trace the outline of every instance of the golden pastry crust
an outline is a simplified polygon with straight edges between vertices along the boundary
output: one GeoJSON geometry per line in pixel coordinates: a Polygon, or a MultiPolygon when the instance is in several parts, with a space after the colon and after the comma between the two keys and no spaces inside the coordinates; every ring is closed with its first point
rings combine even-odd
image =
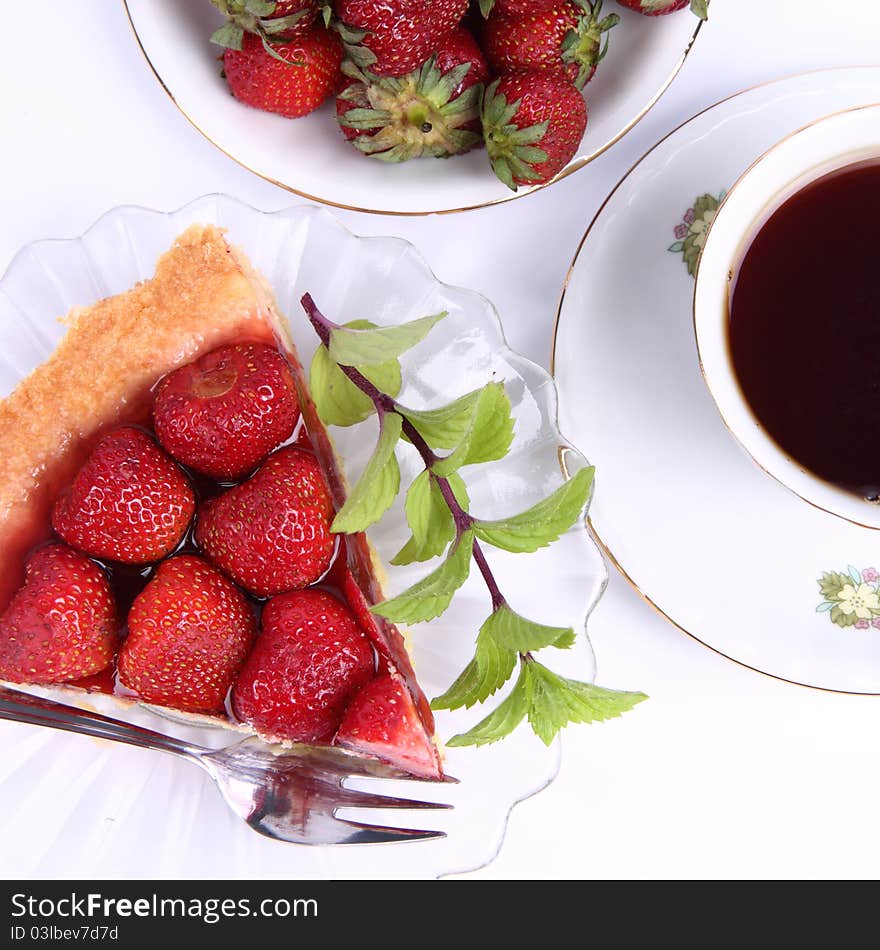
{"type": "Polygon", "coordinates": [[[232,339],[251,338],[271,340],[279,325],[268,294],[215,227],[193,225],[159,259],[154,277],[119,295],[105,299],[88,308],[78,308],[67,315],[69,329],[53,354],[18,385],[0,404],[0,563],[4,567],[0,583],[0,608],[20,579],[10,565],[17,563],[36,538],[25,536],[36,511],[48,506],[48,497],[72,474],[82,452],[102,430],[123,421],[141,421],[147,413],[150,389],[161,376],[232,339]]]}

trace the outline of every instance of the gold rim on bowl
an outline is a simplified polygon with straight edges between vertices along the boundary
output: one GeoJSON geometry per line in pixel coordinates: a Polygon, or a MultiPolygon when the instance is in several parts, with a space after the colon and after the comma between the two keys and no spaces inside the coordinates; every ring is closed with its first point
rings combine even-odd
{"type": "Polygon", "coordinates": [[[154,65],[140,38],[131,13],[128,0],[122,0],[128,22],[142,55],[164,92],[188,122],[216,148],[243,168],[266,181],[291,193],[308,200],[343,210],[391,216],[412,217],[451,214],[494,206],[533,194],[567,177],[592,162],[619,141],[650,111],[670,85],[684,64],[705,21],[699,18],[682,54],[670,73],[653,96],[638,114],[610,139],[587,155],[578,157],[547,182],[488,201],[457,208],[417,211],[399,211],[375,209],[345,204],[310,194],[278,180],[250,166],[220,145],[206,133],[189,113],[179,104],[154,65]]]}

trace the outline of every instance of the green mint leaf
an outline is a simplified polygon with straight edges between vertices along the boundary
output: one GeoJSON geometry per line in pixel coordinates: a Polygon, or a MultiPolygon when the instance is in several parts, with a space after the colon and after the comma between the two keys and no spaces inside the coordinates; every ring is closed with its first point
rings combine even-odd
{"type": "Polygon", "coordinates": [[[476,390],[457,399],[447,405],[434,410],[417,410],[401,407],[400,411],[411,422],[432,448],[452,449],[459,445],[471,422],[481,391],[476,390]]]}
{"type": "Polygon", "coordinates": [[[387,413],[382,418],[379,438],[376,449],[366,466],[359,481],[334,519],[330,530],[337,533],[352,533],[364,530],[379,519],[392,504],[399,489],[400,477],[398,464],[394,452],[395,447],[400,437],[402,419],[397,413],[387,413]]]}
{"type": "Polygon", "coordinates": [[[568,679],[554,673],[536,661],[530,659],[524,663],[525,689],[527,700],[527,715],[533,730],[546,745],[550,745],[559,730],[570,723],[589,723],[619,716],[647,698],[643,693],[611,690],[588,683],[568,679]]]}
{"type": "Polygon", "coordinates": [[[421,341],[433,327],[437,323],[447,315],[445,311],[440,313],[395,326],[360,329],[347,327],[332,330],[329,348],[330,357],[338,364],[360,367],[387,363],[390,359],[398,357],[421,341]]]}
{"type": "Polygon", "coordinates": [[[548,646],[564,644],[564,648],[571,646],[574,638],[574,629],[547,626],[528,620],[514,611],[504,603],[492,613],[481,629],[494,639],[499,646],[515,652],[536,651],[548,646]]]}
{"type": "Polygon", "coordinates": [[[691,11],[702,20],[708,20],[708,0],[691,0],[690,5],[691,11]]]}
{"type": "Polygon", "coordinates": [[[378,604],[370,608],[373,613],[383,616],[395,622],[412,623],[430,620],[441,615],[448,607],[456,590],[462,586],[469,574],[474,537],[472,531],[467,531],[462,534],[441,565],[434,571],[396,597],[378,604]]]}
{"type": "Polygon", "coordinates": [[[510,693],[492,713],[467,732],[453,737],[446,743],[450,747],[458,747],[474,745],[479,746],[497,741],[510,734],[524,719],[528,711],[528,695],[525,668],[524,664],[516,683],[510,693]]]}
{"type": "MultiPolygon", "coordinates": [[[[412,537],[390,562],[396,565],[408,564],[417,561],[425,561],[442,553],[455,535],[455,523],[451,512],[434,477],[425,469],[413,481],[407,493],[405,510],[408,523],[412,531],[412,537]]],[[[469,503],[466,487],[458,474],[449,478],[450,486],[460,505],[466,509],[469,503]]]]}
{"type": "Polygon", "coordinates": [[[577,521],[585,506],[592,483],[594,470],[591,466],[578,471],[575,475],[552,494],[526,511],[512,517],[495,521],[474,521],[474,530],[478,538],[495,546],[514,553],[532,552],[554,541],[577,521]]]}
{"type": "Polygon", "coordinates": [[[501,647],[486,629],[488,620],[481,628],[477,638],[475,655],[466,668],[445,693],[433,700],[431,704],[433,709],[455,709],[464,706],[468,708],[485,700],[507,682],[513,672],[517,659],[517,652],[501,647]]]}
{"type": "Polygon", "coordinates": [[[468,425],[458,445],[451,454],[435,463],[432,468],[437,475],[446,476],[466,465],[502,459],[506,454],[513,439],[513,421],[509,399],[501,383],[489,383],[479,391],[468,425]]]}
{"type": "MultiPolygon", "coordinates": [[[[370,416],[375,410],[372,400],[355,385],[332,359],[326,347],[320,346],[314,356],[310,367],[309,386],[319,417],[327,425],[349,426],[361,422],[370,416]]],[[[402,381],[400,366],[395,358],[385,362],[359,369],[380,391],[393,397],[400,392],[402,381]]],[[[365,320],[355,320],[345,326],[355,329],[369,329],[375,325],[365,320]]]]}

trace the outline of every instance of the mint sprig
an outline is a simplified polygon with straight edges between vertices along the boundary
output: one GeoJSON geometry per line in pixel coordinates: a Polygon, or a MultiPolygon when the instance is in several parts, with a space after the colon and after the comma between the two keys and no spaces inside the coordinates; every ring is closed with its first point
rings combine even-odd
{"type": "Polygon", "coordinates": [[[362,475],[332,524],[333,532],[360,532],[381,518],[399,493],[399,470],[394,453],[400,438],[415,446],[425,466],[408,488],[405,509],[412,536],[391,562],[402,565],[443,556],[440,565],[402,593],[371,608],[373,613],[399,623],[418,623],[440,617],[469,576],[471,564],[477,565],[490,595],[491,611],[478,632],[474,657],[448,690],[431,702],[434,709],[456,709],[482,703],[508,683],[518,666],[516,682],[497,708],[472,729],[449,740],[450,746],[481,745],[501,739],[527,719],[536,735],[548,744],[568,723],[600,721],[620,714],[646,698],[642,693],[617,691],[561,677],[536,660],[533,653],[546,648],[567,649],[577,640],[573,628],[547,626],[513,611],[499,588],[480,542],[512,552],[531,552],[553,542],[581,518],[592,488],[593,468],[583,468],[548,497],[520,514],[492,521],[473,516],[460,469],[501,459],[508,453],[514,434],[513,414],[503,383],[492,382],[435,410],[412,410],[396,400],[401,387],[399,356],[419,343],[446,314],[442,313],[392,327],[378,327],[364,320],[340,326],[325,318],[307,293],[301,303],[321,341],[310,370],[310,384],[317,411],[326,424],[353,425],[375,412],[380,423],[378,444],[362,475]]]}

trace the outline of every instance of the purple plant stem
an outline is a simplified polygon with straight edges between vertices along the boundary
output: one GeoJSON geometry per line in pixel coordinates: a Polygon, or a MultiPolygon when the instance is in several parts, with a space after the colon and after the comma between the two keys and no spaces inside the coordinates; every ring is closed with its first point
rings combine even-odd
{"type": "MultiPolygon", "coordinates": [[[[432,465],[438,461],[438,457],[412,423],[402,415],[402,430],[419,453],[427,469],[437,485],[453,517],[457,538],[472,525],[473,519],[460,505],[447,478],[434,474],[431,470],[432,465]]],[[[337,364],[345,375],[373,402],[381,419],[386,412],[397,411],[399,407],[394,399],[381,391],[354,367],[337,364]]],[[[493,612],[506,604],[506,600],[501,592],[477,538],[473,540],[472,556],[483,577],[491,597],[493,612]]],[[[304,309],[324,346],[329,348],[331,332],[339,326],[326,318],[319,310],[310,294],[306,293],[300,300],[304,309]]]]}

